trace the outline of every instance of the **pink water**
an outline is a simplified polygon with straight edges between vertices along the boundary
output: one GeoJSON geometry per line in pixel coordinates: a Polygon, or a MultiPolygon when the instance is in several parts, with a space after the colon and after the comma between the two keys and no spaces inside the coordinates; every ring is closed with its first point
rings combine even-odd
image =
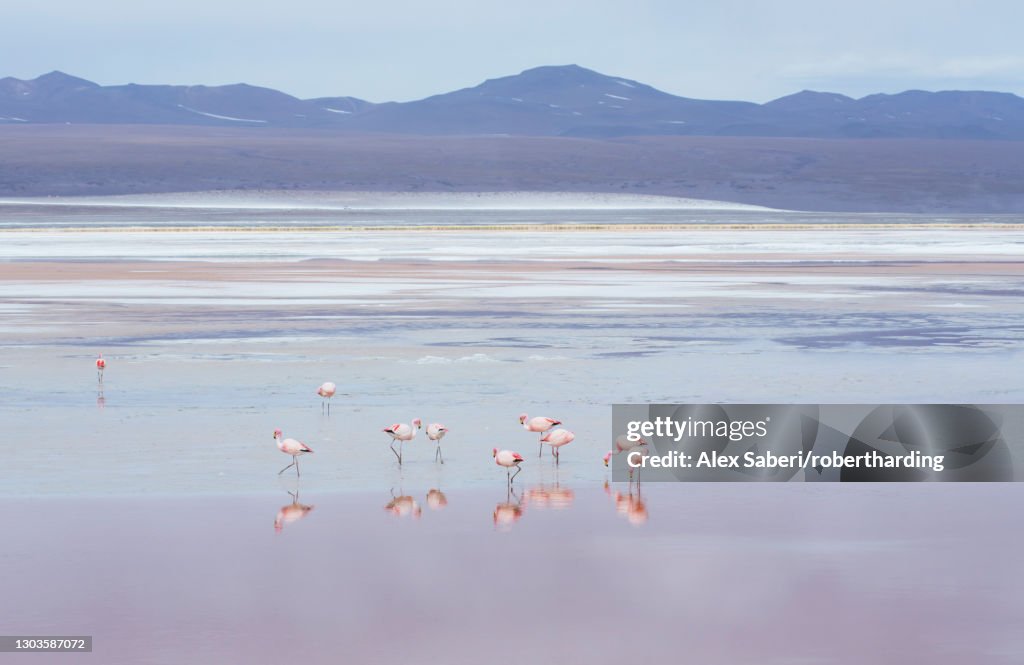
{"type": "Polygon", "coordinates": [[[1019,568],[1022,546],[1019,486],[760,486],[657,485],[629,494],[625,488],[528,487],[509,497],[498,483],[493,490],[461,489],[427,497],[429,487],[382,489],[377,493],[301,493],[297,511],[289,494],[165,499],[8,500],[0,574],[5,584],[0,619],[6,633],[94,635],[94,653],[37,655],[25,662],[166,663],[592,663],[646,662],[749,663],[1017,663],[1024,659],[1024,581],[1019,568]]]}

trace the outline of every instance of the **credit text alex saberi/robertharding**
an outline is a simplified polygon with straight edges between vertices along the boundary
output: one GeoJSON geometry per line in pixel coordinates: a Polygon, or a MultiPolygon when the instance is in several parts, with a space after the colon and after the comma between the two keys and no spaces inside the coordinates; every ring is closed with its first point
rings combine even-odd
{"type": "Polygon", "coordinates": [[[720,469],[734,468],[761,469],[786,468],[900,468],[927,469],[940,472],[944,469],[944,455],[924,455],[916,451],[903,456],[883,455],[876,451],[854,455],[842,455],[837,452],[821,455],[804,452],[790,455],[775,455],[770,452],[761,453],[747,452],[741,455],[724,454],[713,451],[693,455],[677,451],[672,451],[662,455],[652,455],[636,448],[627,455],[627,464],[632,468],[697,468],[720,469]]]}

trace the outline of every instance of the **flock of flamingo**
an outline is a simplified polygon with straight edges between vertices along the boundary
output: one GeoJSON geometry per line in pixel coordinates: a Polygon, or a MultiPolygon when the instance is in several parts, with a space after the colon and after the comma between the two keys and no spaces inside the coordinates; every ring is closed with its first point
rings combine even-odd
{"type": "MultiPolygon", "coordinates": [[[[546,417],[530,417],[525,413],[519,415],[519,423],[527,432],[541,433],[539,456],[543,457],[543,445],[550,445],[556,466],[560,460],[560,448],[575,440],[575,433],[558,427],[562,421],[546,417]]],[[[412,441],[423,426],[421,418],[415,418],[409,423],[394,423],[381,430],[390,436],[390,447],[400,467],[403,462],[404,444],[412,441]]],[[[314,452],[307,444],[292,438],[283,438],[281,429],[274,429],[274,438],[280,451],[292,457],[292,463],[280,470],[278,476],[294,466],[298,477],[300,474],[298,462],[300,456],[314,452]]],[[[520,471],[524,458],[520,453],[510,450],[492,448],[492,455],[497,465],[506,468],[507,482],[510,486],[520,471]]],[[[435,443],[435,461],[444,464],[441,441],[449,430],[443,423],[430,423],[426,429],[426,437],[435,443]]],[[[322,398],[322,412],[330,413],[330,402],[338,389],[334,382],[324,382],[315,393],[322,398]]]]}
{"type": "MultiPolygon", "coordinates": [[[[543,446],[549,444],[556,467],[560,462],[560,449],[575,439],[575,433],[557,426],[563,424],[559,420],[541,416],[529,417],[526,412],[519,415],[519,424],[528,432],[539,433],[539,457],[543,457],[543,446]]],[[[381,430],[390,436],[390,447],[400,467],[403,462],[403,444],[412,441],[423,426],[420,418],[414,418],[409,424],[395,423],[381,430]],[[397,441],[398,449],[394,449],[397,441]]],[[[279,450],[292,458],[292,462],[279,471],[278,476],[294,466],[297,477],[301,475],[299,465],[299,457],[315,452],[310,446],[294,438],[285,438],[281,429],[274,429],[273,437],[279,450]]],[[[515,478],[520,472],[524,457],[516,451],[493,448],[492,455],[497,465],[506,469],[507,484],[511,486],[515,478]]],[[[450,429],[440,423],[430,423],[426,429],[426,437],[435,443],[435,461],[444,464],[441,441],[450,429]]],[[[324,382],[315,393],[322,398],[321,411],[330,414],[330,402],[338,390],[334,382],[324,382]]],[[[611,455],[620,452],[628,452],[638,445],[647,445],[642,439],[640,443],[629,442],[625,437],[620,437],[616,442],[616,449],[605,455],[604,462],[607,467],[611,455]]],[[[98,381],[102,384],[107,362],[100,353],[95,361],[98,381]]]]}
{"type": "MultiPolygon", "coordinates": [[[[523,511],[522,502],[512,502],[514,481],[525,458],[519,453],[511,450],[492,448],[492,455],[497,465],[506,469],[506,477],[509,497],[495,508],[493,519],[496,526],[509,527],[521,518],[523,511]]],[[[560,461],[560,449],[575,439],[574,432],[558,427],[562,422],[553,418],[538,416],[531,418],[525,412],[519,415],[519,423],[525,431],[539,434],[539,457],[543,457],[543,445],[550,445],[555,465],[560,461]]],[[[390,436],[390,447],[400,467],[403,461],[403,444],[412,441],[422,426],[422,420],[416,417],[409,424],[395,423],[381,430],[390,436]]],[[[554,488],[541,487],[528,490],[525,497],[528,503],[535,503],[542,506],[564,507],[572,502],[573,494],[571,490],[560,488],[556,484],[554,488]]],[[[614,492],[616,512],[627,517],[632,524],[641,524],[647,520],[647,509],[641,497],[630,492],[626,494],[614,492]]],[[[297,478],[300,474],[299,458],[314,451],[307,444],[292,438],[284,438],[281,429],[274,429],[274,439],[280,451],[292,457],[292,462],[278,472],[278,476],[294,466],[297,478]]],[[[312,510],[313,506],[300,503],[297,492],[289,492],[293,502],[280,509],[274,523],[275,531],[280,532],[286,524],[300,520],[312,510]]],[[[392,498],[386,507],[388,511],[400,516],[410,515],[419,516],[422,510],[412,496],[404,495],[392,498]]],[[[606,468],[614,454],[627,454],[638,449],[645,455],[647,443],[643,438],[632,442],[625,436],[620,436],[615,440],[614,449],[603,456],[606,468]]],[[[435,443],[435,461],[444,464],[441,441],[450,429],[440,423],[432,423],[426,426],[426,437],[435,443]]],[[[324,382],[315,393],[322,398],[322,412],[330,414],[330,402],[338,390],[334,382],[324,382]]],[[[439,489],[431,489],[427,496],[427,505],[438,511],[447,505],[447,498],[439,489]]],[[[95,361],[98,381],[102,384],[107,362],[100,353],[95,361]]],[[[610,494],[610,488],[606,480],[604,490],[610,494]]],[[[630,482],[634,471],[630,468],[630,482]]]]}
{"type": "MultiPolygon", "coordinates": [[[[530,417],[523,412],[519,417],[519,424],[527,431],[541,433],[539,457],[544,457],[544,446],[549,445],[556,465],[560,462],[560,449],[575,440],[575,434],[558,426],[562,421],[542,416],[530,417]]],[[[391,437],[390,447],[400,467],[402,462],[402,446],[416,439],[416,432],[423,428],[423,421],[415,417],[410,424],[400,422],[389,425],[381,430],[391,437]],[[396,442],[399,449],[393,448],[396,442]]],[[[292,456],[292,463],[277,472],[280,475],[294,466],[296,476],[302,475],[299,469],[299,458],[313,452],[312,448],[296,439],[286,438],[281,429],[273,429],[273,439],[282,453],[292,456]]],[[[495,448],[490,452],[496,464],[505,468],[506,481],[511,485],[521,470],[520,464],[524,461],[523,456],[514,451],[495,448]]],[[[438,422],[427,424],[427,439],[435,443],[434,461],[444,464],[444,456],[441,452],[441,441],[450,429],[438,422]]],[[[327,381],[315,390],[321,401],[321,412],[331,414],[331,402],[339,388],[333,381],[327,381]]],[[[100,353],[96,359],[96,379],[103,383],[103,372],[106,368],[106,361],[100,353]]]]}
{"type": "MultiPolygon", "coordinates": [[[[527,432],[541,433],[539,456],[543,457],[543,445],[550,445],[556,466],[560,460],[559,449],[575,440],[575,433],[558,427],[562,421],[546,417],[530,417],[524,413],[519,415],[519,423],[527,432]]],[[[390,447],[400,467],[403,462],[403,444],[412,441],[423,426],[421,418],[415,418],[409,423],[395,423],[381,430],[390,436],[390,447]]],[[[314,452],[307,444],[292,438],[284,438],[280,429],[275,429],[274,438],[280,451],[292,457],[292,463],[280,470],[278,476],[294,466],[298,477],[300,474],[298,462],[299,457],[314,452]]],[[[507,482],[510,486],[522,468],[523,456],[516,451],[493,448],[492,455],[497,465],[506,468],[507,482]]],[[[426,437],[435,443],[435,461],[444,464],[441,441],[449,430],[443,423],[430,423],[426,429],[426,437]]],[[[315,393],[322,398],[322,412],[330,413],[330,402],[338,389],[334,382],[324,382],[315,393]]]]}

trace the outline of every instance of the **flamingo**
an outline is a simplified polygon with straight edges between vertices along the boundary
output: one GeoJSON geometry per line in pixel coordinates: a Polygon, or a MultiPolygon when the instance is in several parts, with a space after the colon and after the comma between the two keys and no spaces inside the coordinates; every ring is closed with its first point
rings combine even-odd
{"type": "Polygon", "coordinates": [[[419,418],[415,418],[410,425],[399,423],[394,424],[382,430],[390,435],[392,439],[390,446],[397,459],[400,467],[402,463],[402,444],[407,441],[411,441],[415,437],[416,431],[422,427],[422,423],[419,418]],[[400,443],[400,447],[398,451],[394,449],[393,445],[396,440],[400,443]]]}
{"type": "Polygon", "coordinates": [[[309,512],[313,510],[314,506],[299,503],[299,499],[298,492],[293,493],[289,492],[293,499],[292,503],[281,507],[277,514],[274,523],[275,532],[280,533],[283,529],[284,525],[293,523],[305,517],[309,512]]]}
{"type": "MultiPolygon", "coordinates": [[[[562,424],[561,421],[546,417],[539,417],[529,418],[528,414],[524,412],[519,415],[519,421],[526,431],[541,433],[545,432],[558,425],[562,424]]],[[[539,456],[542,456],[543,445],[540,445],[539,456]]]]}
{"type": "Polygon", "coordinates": [[[322,414],[326,405],[326,413],[329,415],[330,411],[330,399],[336,394],[336,385],[332,382],[325,382],[317,389],[317,394],[322,397],[322,414]]]}
{"type": "MultiPolygon", "coordinates": [[[[646,457],[648,450],[648,443],[642,438],[635,442],[628,440],[625,435],[618,437],[615,442],[615,450],[609,452],[604,455],[603,459],[605,467],[609,467],[611,458],[615,454],[628,454],[635,451],[639,453],[642,457],[646,457]]],[[[632,482],[636,469],[632,466],[627,465],[629,469],[629,480],[632,482]]],[[[637,482],[639,485],[639,474],[637,474],[637,482]]]]}
{"type": "Polygon", "coordinates": [[[569,444],[574,440],[575,436],[571,431],[559,428],[548,432],[540,439],[541,444],[548,443],[552,448],[552,453],[555,459],[557,465],[559,461],[559,454],[558,449],[562,446],[569,444]]]}
{"type": "Polygon", "coordinates": [[[103,358],[101,352],[97,358],[95,362],[97,373],[98,381],[102,383],[106,362],[103,358]]]}
{"type": "Polygon", "coordinates": [[[279,475],[292,466],[295,466],[297,476],[300,476],[298,461],[298,457],[304,454],[314,452],[311,448],[305,444],[291,438],[282,439],[282,431],[279,429],[274,429],[274,438],[280,451],[293,457],[293,462],[279,471],[279,475]]]}
{"type": "Polygon", "coordinates": [[[507,480],[510,487],[515,477],[521,470],[520,464],[525,460],[519,453],[508,450],[500,450],[497,448],[493,448],[492,455],[495,459],[496,464],[507,468],[507,480]],[[512,466],[517,468],[515,474],[508,475],[512,466]]]}
{"type": "Polygon", "coordinates": [[[427,426],[426,433],[428,438],[436,443],[435,461],[441,460],[440,461],[442,465],[444,463],[443,456],[440,445],[441,440],[445,435],[449,431],[447,427],[439,423],[433,423],[427,426]]]}
{"type": "Polygon", "coordinates": [[[642,437],[640,437],[635,441],[630,440],[627,435],[619,435],[615,441],[615,453],[627,453],[640,446],[648,445],[648,442],[642,437]]]}

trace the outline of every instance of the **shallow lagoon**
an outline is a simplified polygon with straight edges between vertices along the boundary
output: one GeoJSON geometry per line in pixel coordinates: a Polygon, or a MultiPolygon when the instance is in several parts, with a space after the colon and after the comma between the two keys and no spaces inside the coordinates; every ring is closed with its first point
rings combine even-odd
{"type": "Polygon", "coordinates": [[[12,632],[95,634],[94,662],[224,662],[234,660],[397,662],[604,662],[693,659],[708,663],[1017,662],[1022,655],[1017,486],[729,486],[604,484],[612,402],[1020,402],[1024,394],[1018,371],[1024,327],[1024,250],[1018,230],[923,230],[571,232],[3,232],[0,254],[0,408],[7,444],[0,449],[0,491],[11,516],[0,565],[10,601],[0,616],[12,632]],[[416,417],[448,424],[443,467],[421,432],[399,470],[381,428],[416,417]],[[515,419],[521,411],[561,418],[577,435],[556,469],[515,419]],[[302,460],[302,481],[275,473],[288,462],[270,438],[277,426],[317,451],[302,460]],[[514,448],[527,458],[513,495],[490,458],[492,446],[514,448]],[[315,388],[326,379],[340,384],[329,416],[322,414],[315,388]],[[101,386],[91,364],[99,350],[110,362],[101,386]]]}

